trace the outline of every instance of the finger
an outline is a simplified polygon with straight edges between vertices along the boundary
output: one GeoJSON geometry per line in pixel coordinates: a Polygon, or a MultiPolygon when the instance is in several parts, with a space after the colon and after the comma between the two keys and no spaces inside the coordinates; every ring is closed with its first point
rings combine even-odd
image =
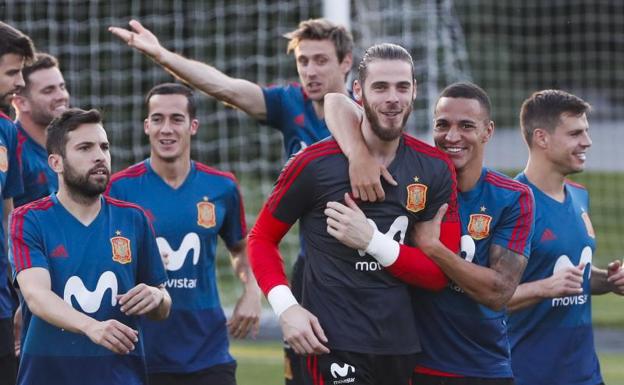
{"type": "Polygon", "coordinates": [[[312,354],[314,353],[314,349],[308,340],[305,333],[295,338],[295,346],[299,347],[300,353],[298,354],[312,354]]]}
{"type": "Polygon", "coordinates": [[[129,24],[133,31],[134,31],[139,34],[144,32],[146,30],[138,20],[133,19],[133,20],[130,21],[129,24]]]}
{"type": "MultiPolygon", "coordinates": [[[[350,197],[348,193],[345,193],[344,198],[348,208],[355,212],[356,213],[363,213],[359,206],[356,204],[355,200],[350,197]]],[[[346,212],[343,214],[347,215],[351,215],[353,213],[346,212]]]]}
{"type": "Polygon", "coordinates": [[[114,27],[109,27],[109,32],[110,32],[115,36],[121,39],[125,42],[129,42],[132,32],[122,28],[114,27]]]}
{"type": "Polygon", "coordinates": [[[390,184],[394,186],[397,186],[398,184],[391,174],[387,169],[385,166],[380,166],[380,169],[382,177],[390,184]]]}
{"type": "Polygon", "coordinates": [[[352,194],[356,199],[360,199],[359,190],[358,186],[356,186],[352,181],[351,184],[351,190],[352,194]]]}
{"type": "Polygon", "coordinates": [[[380,201],[380,202],[385,200],[385,193],[380,183],[378,183],[374,185],[374,192],[377,197],[377,200],[380,201]]]}
{"type": "Polygon", "coordinates": [[[366,189],[363,187],[359,187],[359,199],[362,201],[369,201],[369,197],[368,197],[366,189]]]}
{"type": "Polygon", "coordinates": [[[109,340],[113,343],[118,347],[128,352],[129,352],[135,349],[134,339],[132,335],[126,335],[124,331],[121,328],[117,329],[116,327],[110,335],[112,338],[109,340]]]}
{"type": "MultiPolygon", "coordinates": [[[[339,222],[343,221],[345,216],[344,214],[336,210],[332,207],[327,207],[324,211],[324,213],[327,217],[339,222]]],[[[333,202],[329,202],[328,205],[331,203],[335,203],[333,202]]]]}
{"type": "Polygon", "coordinates": [[[440,223],[441,223],[448,209],[448,205],[447,203],[443,203],[445,204],[441,205],[436,214],[434,218],[435,222],[440,223]]]}
{"type": "Polygon", "coordinates": [[[138,342],[138,331],[118,321],[114,321],[114,326],[116,330],[117,330],[127,338],[131,340],[131,341],[135,343],[138,342]]]}
{"type": "Polygon", "coordinates": [[[126,308],[125,314],[130,316],[131,315],[143,315],[149,312],[156,307],[156,302],[150,294],[149,296],[144,297],[138,302],[133,305],[133,306],[126,308]]]}
{"type": "Polygon", "coordinates": [[[258,335],[260,330],[260,320],[258,316],[253,323],[251,332],[251,336],[254,340],[258,335]]]}
{"type": "Polygon", "coordinates": [[[312,318],[311,323],[312,329],[314,333],[323,343],[327,343],[327,338],[317,318],[312,318]]]}
{"type": "Polygon", "coordinates": [[[347,214],[351,211],[349,207],[339,202],[335,201],[331,201],[326,204],[326,208],[328,208],[334,210],[338,213],[343,215],[347,214]]]}
{"type": "Polygon", "coordinates": [[[364,188],[366,189],[367,197],[368,197],[370,202],[374,202],[378,200],[378,198],[375,192],[375,190],[374,185],[368,185],[364,188]]]}

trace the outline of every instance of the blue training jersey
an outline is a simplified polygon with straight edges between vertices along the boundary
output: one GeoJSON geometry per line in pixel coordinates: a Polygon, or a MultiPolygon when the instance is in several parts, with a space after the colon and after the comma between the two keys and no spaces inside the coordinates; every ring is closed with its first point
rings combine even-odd
{"type": "Polygon", "coordinates": [[[17,159],[22,170],[23,186],[23,192],[14,197],[14,206],[17,207],[52,194],[58,190],[58,177],[48,164],[48,155],[47,150],[31,138],[18,121],[16,122],[17,132],[17,159]]]}
{"type": "MultiPolygon", "coordinates": [[[[50,275],[52,291],[75,309],[99,321],[114,319],[134,329],[139,329],[139,317],[127,316],[120,311],[117,296],[127,292],[139,283],[156,286],[166,282],[166,275],[158,251],[153,230],[142,210],[136,205],[106,197],[101,198],[101,209],[94,221],[86,226],[77,220],[58,200],[55,194],[15,209],[11,217],[10,259],[16,276],[23,270],[35,267],[47,269],[50,275]]],[[[17,384],[22,385],[38,384],[59,385],[85,384],[96,385],[136,385],[147,383],[143,347],[144,337],[141,333],[134,351],[126,355],[120,355],[92,342],[86,335],[69,332],[50,324],[33,314],[24,307],[24,336],[17,384]]]]}
{"type": "Polygon", "coordinates": [[[192,161],[189,174],[183,184],[176,189],[168,185],[151,167],[148,159],[113,176],[109,190],[111,196],[130,201],[142,206],[153,219],[159,250],[169,254],[167,288],[172,298],[172,309],[168,319],[159,323],[144,319],[145,346],[149,372],[185,373],[198,371],[216,365],[235,361],[229,353],[226,320],[219,300],[215,267],[217,236],[221,237],[230,248],[245,238],[246,230],[242,200],[234,176],[192,161]]]}
{"type": "Polygon", "coordinates": [[[590,278],[592,259],[595,248],[595,234],[589,216],[589,195],[583,186],[567,181],[564,186],[566,199],[562,202],[554,200],[528,181],[523,173],[516,178],[533,189],[536,203],[536,219],[535,234],[531,246],[531,257],[521,282],[529,282],[549,278],[556,270],[585,263],[583,294],[564,297],[546,299],[535,305],[509,315],[509,332],[512,350],[513,368],[517,385],[596,385],[602,382],[599,364],[595,351],[592,327],[590,278]]]}
{"type": "MultiPolygon", "coordinates": [[[[509,341],[507,335],[505,310],[495,311],[476,302],[454,283],[450,282],[447,288],[438,293],[419,292],[414,296],[417,321],[424,353],[419,365],[432,369],[469,377],[504,378],[512,377],[509,341]]],[[[492,245],[497,245],[528,257],[534,219],[532,194],[528,187],[494,171],[484,168],[477,184],[469,191],[459,193],[458,200],[462,231],[461,252],[464,259],[485,267],[490,267],[490,249],[492,245]]]]}
{"type": "MultiPolygon", "coordinates": [[[[21,173],[16,155],[17,141],[17,135],[15,126],[8,116],[0,111],[0,188],[2,200],[12,198],[19,194],[23,191],[23,186],[21,173]]],[[[10,289],[10,282],[7,275],[8,267],[8,260],[6,251],[3,244],[0,248],[0,319],[5,319],[11,317],[14,303],[10,289]]],[[[4,240],[6,233],[0,220],[0,239],[4,240]]],[[[3,208],[0,204],[0,218],[3,218],[3,208]]],[[[9,353],[0,351],[0,355],[9,353]]]]}
{"type": "Polygon", "coordinates": [[[263,92],[267,111],[266,124],[279,130],[283,135],[284,148],[287,159],[302,149],[329,136],[330,133],[323,119],[319,119],[315,112],[312,100],[308,98],[300,84],[293,83],[287,86],[276,86],[263,88],[263,92]]]}

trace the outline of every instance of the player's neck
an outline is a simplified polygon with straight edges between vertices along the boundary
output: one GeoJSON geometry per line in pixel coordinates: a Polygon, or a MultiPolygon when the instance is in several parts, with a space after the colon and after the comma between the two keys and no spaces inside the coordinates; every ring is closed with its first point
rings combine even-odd
{"type": "Polygon", "coordinates": [[[155,173],[162,178],[164,182],[174,189],[179,187],[186,179],[190,171],[190,155],[186,156],[182,156],[172,161],[167,161],[153,154],[150,158],[150,164],[155,173]]]}
{"type": "Polygon", "coordinates": [[[483,168],[483,164],[481,160],[477,162],[473,162],[476,164],[468,165],[464,166],[461,170],[457,170],[457,178],[458,190],[461,192],[466,192],[472,190],[478,182],[481,176],[483,168]]]}
{"type": "Polygon", "coordinates": [[[86,226],[93,222],[99,213],[101,208],[101,195],[92,198],[76,193],[70,191],[60,179],[59,190],[57,194],[57,198],[64,208],[81,223],[86,226]]]}
{"type": "Polygon", "coordinates": [[[46,127],[38,124],[33,121],[28,115],[22,114],[23,115],[18,114],[17,119],[24,130],[33,140],[41,146],[45,148],[46,136],[46,127]]]}
{"type": "Polygon", "coordinates": [[[364,141],[371,153],[383,166],[388,167],[394,159],[396,155],[396,152],[400,142],[400,137],[391,141],[385,141],[379,138],[373,131],[368,120],[364,117],[361,128],[364,141]]]}
{"type": "Polygon", "coordinates": [[[565,192],[564,187],[565,175],[564,175],[556,169],[552,163],[546,160],[540,160],[536,156],[530,155],[526,166],[524,170],[525,175],[529,181],[545,194],[557,201],[562,202],[565,200],[565,192]]]}

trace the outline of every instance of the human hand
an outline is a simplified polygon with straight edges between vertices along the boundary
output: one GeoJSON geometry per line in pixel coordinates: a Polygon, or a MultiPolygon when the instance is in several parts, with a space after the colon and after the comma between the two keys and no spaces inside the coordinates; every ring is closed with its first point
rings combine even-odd
{"type": "Polygon", "coordinates": [[[293,305],[284,311],[280,316],[279,320],[285,341],[291,346],[296,353],[301,355],[314,354],[324,354],[329,353],[329,349],[322,344],[327,343],[327,339],[322,328],[319,323],[317,317],[299,305],[293,305]]]}
{"type": "Polygon", "coordinates": [[[374,228],[368,221],[365,215],[352,198],[345,192],[345,205],[338,202],[328,202],[324,211],[327,216],[327,232],[346,246],[359,250],[365,250],[370,242],[374,232],[374,228]]]}

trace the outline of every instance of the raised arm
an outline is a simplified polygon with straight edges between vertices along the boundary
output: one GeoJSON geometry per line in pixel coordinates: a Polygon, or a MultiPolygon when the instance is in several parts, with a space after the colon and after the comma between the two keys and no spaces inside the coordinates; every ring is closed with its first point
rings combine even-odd
{"type": "Polygon", "coordinates": [[[328,93],[324,99],[324,106],[325,120],[328,128],[344,153],[349,160],[349,174],[353,196],[364,201],[384,200],[385,195],[381,182],[381,175],[389,184],[396,185],[395,181],[385,167],[372,156],[362,137],[360,125],[370,123],[364,116],[364,110],[346,95],[337,93],[328,93]]]}
{"type": "Polygon", "coordinates": [[[17,281],[21,289],[23,297],[32,313],[47,322],[70,332],[85,334],[93,342],[119,354],[127,354],[133,350],[138,339],[138,332],[116,320],[98,321],[87,315],[76,310],[51,290],[51,282],[49,273],[45,268],[33,267],[20,271],[17,275],[17,281]]]}
{"type": "Polygon", "coordinates": [[[259,324],[261,308],[261,291],[251,270],[248,259],[246,241],[242,240],[238,244],[228,247],[235,276],[237,277],[243,286],[243,292],[236,304],[232,316],[227,324],[230,334],[236,338],[245,338],[251,331],[252,337],[256,336],[259,330],[259,324]]]}
{"type": "Polygon", "coordinates": [[[153,33],[144,27],[136,19],[129,22],[130,30],[117,27],[109,27],[109,31],[132,47],[143,53],[176,77],[224,103],[237,107],[256,119],[263,121],[266,117],[266,109],[264,97],[261,87],[255,83],[242,79],[229,77],[217,69],[209,65],[183,57],[163,47],[153,33]]]}

